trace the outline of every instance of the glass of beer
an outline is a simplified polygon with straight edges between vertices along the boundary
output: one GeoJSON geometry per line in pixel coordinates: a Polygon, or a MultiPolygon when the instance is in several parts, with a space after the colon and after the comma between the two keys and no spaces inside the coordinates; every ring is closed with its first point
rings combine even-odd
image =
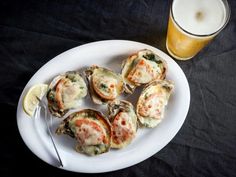
{"type": "Polygon", "coordinates": [[[177,59],[182,60],[187,60],[193,57],[205,46],[225,27],[229,20],[230,16],[230,9],[228,4],[226,0],[173,0],[171,7],[168,25],[168,30],[167,34],[166,47],[170,55],[177,59]]]}

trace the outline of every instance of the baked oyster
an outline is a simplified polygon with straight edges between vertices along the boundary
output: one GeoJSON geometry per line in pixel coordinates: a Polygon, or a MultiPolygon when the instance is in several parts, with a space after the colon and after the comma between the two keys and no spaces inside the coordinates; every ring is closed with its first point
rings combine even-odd
{"type": "Polygon", "coordinates": [[[168,103],[169,98],[172,93],[174,88],[174,84],[170,81],[166,80],[155,80],[145,87],[143,91],[142,91],[137,103],[136,114],[137,112],[138,119],[143,126],[148,127],[152,127],[150,128],[157,126],[162,120],[164,116],[165,107],[168,103]]]}
{"type": "Polygon", "coordinates": [[[137,121],[137,117],[134,110],[133,106],[130,102],[123,100],[116,100],[108,103],[109,119],[111,123],[112,128],[111,145],[112,148],[123,148],[130,144],[131,142],[135,137],[137,130],[138,126],[137,121]]]}
{"type": "Polygon", "coordinates": [[[128,93],[133,93],[136,87],[141,85],[143,84],[147,84],[154,80],[159,79],[164,79],[166,75],[167,67],[167,65],[165,61],[160,57],[150,50],[145,49],[137,52],[138,53],[133,54],[123,61],[122,66],[122,72],[121,74],[125,83],[125,92],[128,93]]]}
{"type": "Polygon", "coordinates": [[[99,67],[95,65],[96,66],[89,67],[85,72],[88,82],[89,82],[90,94],[92,101],[97,104],[105,104],[109,101],[115,100],[123,91],[124,90],[122,77],[118,74],[117,74],[110,70],[105,68],[99,67]]]}
{"type": "Polygon", "coordinates": [[[70,71],[56,77],[55,77],[49,86],[49,90],[47,93],[48,107],[53,116],[59,117],[63,117],[70,109],[77,108],[80,104],[80,100],[87,95],[87,88],[86,84],[84,80],[78,72],[74,71],[70,71]]]}
{"type": "Polygon", "coordinates": [[[65,119],[63,121],[59,126],[56,131],[56,134],[60,135],[61,134],[66,134],[76,139],[77,143],[76,147],[76,151],[79,152],[92,156],[107,152],[108,151],[110,147],[111,133],[111,127],[109,121],[99,112],[95,110],[89,109],[85,109],[78,112],[73,113],[70,115],[65,119]]]}

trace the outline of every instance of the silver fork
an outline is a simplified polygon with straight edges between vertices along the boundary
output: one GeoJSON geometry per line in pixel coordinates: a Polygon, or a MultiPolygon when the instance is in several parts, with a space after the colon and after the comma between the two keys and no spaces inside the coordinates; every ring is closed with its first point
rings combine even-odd
{"type": "Polygon", "coordinates": [[[59,164],[60,164],[59,167],[63,167],[63,164],[60,156],[56,145],[53,137],[52,134],[50,127],[48,123],[48,119],[49,117],[50,121],[52,121],[52,117],[50,113],[48,112],[46,100],[46,96],[42,96],[44,97],[41,99],[37,97],[36,97],[39,102],[39,103],[35,111],[34,117],[36,118],[40,116],[39,115],[41,111],[42,107],[44,110],[43,109],[44,115],[44,117],[43,115],[46,124],[47,130],[49,134],[49,136],[53,145],[54,149],[56,153],[59,164]]]}

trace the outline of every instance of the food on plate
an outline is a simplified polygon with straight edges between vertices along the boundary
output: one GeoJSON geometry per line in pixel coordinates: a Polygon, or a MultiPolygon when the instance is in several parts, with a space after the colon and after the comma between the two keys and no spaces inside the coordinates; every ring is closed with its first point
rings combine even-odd
{"type": "MultiPolygon", "coordinates": [[[[164,112],[174,88],[173,81],[165,80],[167,69],[167,63],[155,53],[150,50],[144,49],[128,57],[122,64],[122,70],[121,75],[114,72],[112,70],[94,65],[86,69],[84,73],[87,78],[91,100],[97,105],[107,104],[108,112],[108,119],[99,111],[92,109],[84,109],[72,113],[60,123],[56,131],[56,135],[64,134],[68,135],[76,140],[76,151],[92,156],[108,152],[110,148],[120,149],[126,147],[133,141],[136,136],[138,128],[138,124],[143,126],[152,128],[158,125],[164,117],[164,112]],[[136,112],[133,106],[129,101],[116,99],[124,92],[131,94],[135,91],[135,88],[144,84],[145,86],[137,100],[136,112]]],[[[38,104],[38,99],[41,99],[45,93],[48,101],[48,107],[51,114],[57,117],[62,117],[71,110],[79,107],[82,99],[87,95],[88,90],[85,81],[80,73],[76,71],[69,71],[54,78],[49,86],[46,84],[37,84],[30,88],[24,98],[23,105],[25,112],[32,117],[38,104]]]]}
{"type": "Polygon", "coordinates": [[[157,80],[153,81],[144,88],[138,100],[137,105],[136,112],[140,123],[146,127],[151,127],[151,128],[156,126],[160,123],[164,116],[164,114],[165,108],[168,103],[169,98],[172,93],[174,88],[174,84],[170,81],[166,80],[157,80]]]}
{"type": "Polygon", "coordinates": [[[128,93],[133,93],[136,87],[141,85],[143,84],[147,84],[154,80],[159,79],[164,79],[166,75],[167,67],[167,65],[165,61],[160,57],[156,54],[150,50],[144,49],[145,50],[141,50],[134,54],[130,55],[127,59],[123,61],[122,66],[122,74],[121,74],[124,80],[125,84],[125,92],[128,93]]]}
{"type": "Polygon", "coordinates": [[[26,113],[31,117],[34,115],[35,110],[38,105],[39,101],[38,99],[41,99],[46,93],[48,89],[48,85],[46,84],[36,84],[32,86],[28,91],[24,97],[23,102],[23,108],[26,113]]]}
{"type": "Polygon", "coordinates": [[[87,87],[85,82],[81,75],[78,72],[74,71],[70,71],[58,76],[54,78],[49,87],[48,94],[47,92],[48,107],[52,115],[59,117],[63,117],[70,109],[77,108],[80,104],[81,99],[87,95],[87,87]]]}
{"type": "Polygon", "coordinates": [[[123,80],[121,76],[110,70],[105,68],[99,67],[94,65],[94,66],[88,68],[85,72],[87,79],[89,83],[90,91],[90,96],[94,103],[99,104],[105,104],[109,101],[115,100],[123,91],[124,87],[123,86],[123,80]]]}
{"type": "Polygon", "coordinates": [[[108,151],[110,147],[111,133],[111,127],[109,121],[99,112],[95,110],[89,109],[85,109],[78,112],[73,113],[63,120],[63,122],[61,123],[56,131],[57,134],[66,134],[77,140],[76,151],[87,154],[92,156],[107,152],[108,151]]]}
{"type": "Polygon", "coordinates": [[[131,142],[135,137],[137,130],[138,126],[137,121],[137,117],[134,110],[133,106],[130,102],[123,100],[116,100],[108,103],[109,119],[111,123],[112,127],[112,131],[111,146],[113,148],[123,148],[130,144],[131,142]]]}

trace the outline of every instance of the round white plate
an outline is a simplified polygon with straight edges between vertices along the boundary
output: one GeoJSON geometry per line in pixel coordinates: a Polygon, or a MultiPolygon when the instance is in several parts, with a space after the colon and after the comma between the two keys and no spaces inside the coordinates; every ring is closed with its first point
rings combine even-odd
{"type": "MultiPolygon", "coordinates": [[[[17,122],[20,133],[25,143],[34,154],[44,161],[54,166],[58,166],[57,158],[45,126],[45,122],[40,118],[36,120],[28,117],[23,110],[22,105],[22,99],[31,86],[38,83],[48,83],[58,74],[71,70],[82,70],[94,64],[111,69],[120,73],[122,60],[126,58],[131,54],[142,49],[150,49],[166,60],[168,66],[167,79],[174,81],[175,85],[175,90],[167,105],[164,119],[156,128],[150,129],[147,128],[139,129],[135,139],[126,148],[119,150],[110,150],[109,152],[93,157],[91,157],[78,153],[74,150],[75,144],[75,140],[65,135],[59,136],[54,134],[56,128],[62,119],[55,118],[53,121],[52,130],[58,149],[64,165],[63,169],[76,172],[95,173],[112,171],[128,167],[136,164],[150,157],[167,145],[180,129],[186,117],[189,108],[190,98],[190,92],[188,83],[184,73],[174,60],[161,51],[149,45],[137,42],[120,40],[110,40],[106,41],[95,42],[80,46],[67,51],[55,57],[38,70],[30,80],[25,87],[18,102],[17,115],[17,122]]],[[[88,94],[80,109],[91,107],[100,111],[106,114],[106,106],[96,106],[91,101],[88,94]]],[[[125,98],[130,101],[135,105],[141,89],[138,89],[134,94],[125,98]]]]}

